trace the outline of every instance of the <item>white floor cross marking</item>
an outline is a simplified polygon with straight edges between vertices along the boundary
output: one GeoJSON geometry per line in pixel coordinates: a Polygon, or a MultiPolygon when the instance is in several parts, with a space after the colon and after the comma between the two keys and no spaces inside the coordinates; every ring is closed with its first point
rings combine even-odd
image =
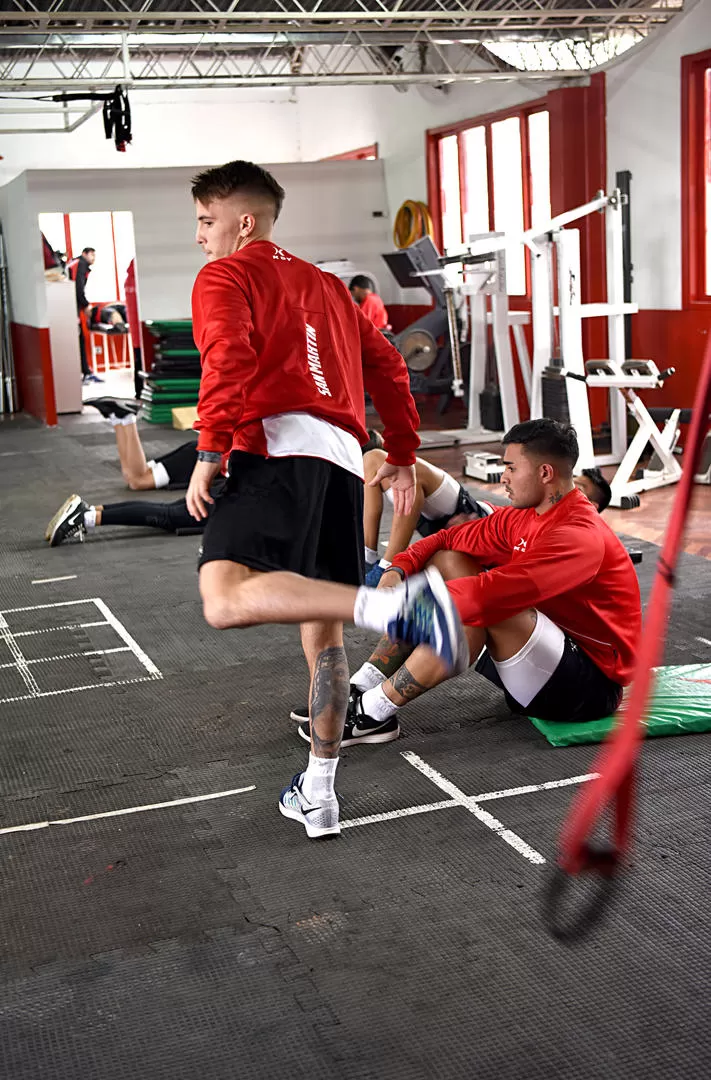
{"type": "Polygon", "coordinates": [[[560,780],[484,793],[476,796],[468,796],[440,773],[411,751],[406,751],[401,754],[406,761],[428,778],[434,784],[451,797],[447,800],[410,807],[399,810],[349,820],[341,823],[342,829],[357,827],[458,806],[465,808],[530,862],[536,865],[543,865],[546,861],[543,856],[491,814],[481,808],[481,802],[560,788],[586,782],[597,778],[597,773],[584,774],[560,780]]]}
{"type": "Polygon", "coordinates": [[[12,658],[11,662],[0,663],[0,670],[15,668],[25,685],[28,693],[0,698],[0,704],[16,702],[94,689],[133,684],[163,678],[160,671],[102,599],[92,598],[14,608],[0,611],[0,642],[4,641],[12,658]],[[39,664],[45,665],[83,657],[100,656],[131,652],[144,670],[144,674],[56,689],[43,690],[30,670],[30,665],[39,664]],[[68,632],[82,628],[109,625],[124,644],[116,647],[75,652],[61,653],[30,659],[25,656],[17,640],[22,637],[61,631],[68,632]],[[93,605],[103,617],[98,620],[13,632],[6,617],[19,613],[71,608],[78,605],[93,605]]]}

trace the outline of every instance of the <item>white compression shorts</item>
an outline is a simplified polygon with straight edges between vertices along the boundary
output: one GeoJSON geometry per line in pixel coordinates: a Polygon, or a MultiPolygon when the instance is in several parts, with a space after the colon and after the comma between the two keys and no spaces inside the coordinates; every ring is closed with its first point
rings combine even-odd
{"type": "Polygon", "coordinates": [[[492,660],[503,684],[510,695],[525,708],[533,699],[543,688],[555,671],[563,655],[565,640],[564,632],[544,614],[537,610],[537,621],[529,640],[514,656],[507,660],[499,661],[492,660]]]}

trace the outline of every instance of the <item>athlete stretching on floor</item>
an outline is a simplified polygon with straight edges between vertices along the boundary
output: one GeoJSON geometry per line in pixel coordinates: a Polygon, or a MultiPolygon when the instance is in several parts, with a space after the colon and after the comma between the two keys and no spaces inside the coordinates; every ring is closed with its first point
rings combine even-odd
{"type": "Polygon", "coordinates": [[[402,589],[380,591],[359,587],[363,571],[363,494],[361,445],[365,445],[364,387],[383,418],[387,458],[376,479],[391,478],[396,512],[408,514],[413,504],[417,416],[403,358],[359,311],[342,282],[274,245],[271,234],[285,194],[272,175],[250,162],[233,162],[196,176],[192,190],[198,221],[197,240],[209,262],[196,279],[193,294],[193,328],[202,363],[198,419],[198,457],[186,500],[195,520],[204,520],[213,501],[209,487],[220,471],[223,454],[232,449],[227,486],[206,524],[198,580],[207,622],[219,629],[269,623],[301,623],[303,644],[311,675],[312,739],[308,767],[281,793],[280,812],[301,822],[310,837],[340,832],[334,781],[348,698],[348,670],[343,644],[343,621],[387,632],[394,639],[430,644],[443,659],[431,658],[437,670],[462,669],[468,662],[466,643],[452,603],[439,575],[417,576],[402,589]]]}
{"type": "Polygon", "coordinates": [[[365,554],[367,571],[366,584],[376,586],[396,555],[407,549],[415,530],[422,536],[428,536],[448,526],[454,517],[472,519],[485,516],[494,510],[488,503],[477,502],[450,474],[419,457],[415,458],[416,486],[412,510],[407,515],[394,514],[386,549],[382,558],[378,558],[377,547],[384,502],[393,503],[393,491],[388,478],[374,482],[387,456],[377,432],[369,432],[376,446],[364,455],[365,486],[364,513],[365,554]]]}
{"type": "MultiPolygon", "coordinates": [[[[613,713],[631,676],[641,625],[640,593],[635,572],[625,548],[574,484],[572,471],[579,452],[573,428],[549,419],[518,424],[505,435],[503,483],[513,504],[481,520],[453,527],[420,541],[396,558],[379,583],[382,590],[431,565],[444,575],[462,618],[475,670],[502,688],[510,709],[548,720],[585,721],[613,713]]],[[[423,650],[410,650],[382,639],[367,662],[353,676],[343,745],[386,742],[399,736],[398,710],[443,680],[423,650]]],[[[310,725],[302,722],[299,733],[308,739],[310,725]]]]}

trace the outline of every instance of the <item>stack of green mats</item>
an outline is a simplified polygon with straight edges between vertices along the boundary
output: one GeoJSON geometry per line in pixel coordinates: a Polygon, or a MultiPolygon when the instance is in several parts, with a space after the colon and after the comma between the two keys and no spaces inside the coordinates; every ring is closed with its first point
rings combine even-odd
{"type": "MultiPolygon", "coordinates": [[[[654,737],[711,731],[711,664],[692,664],[655,668],[655,685],[652,699],[644,724],[646,737],[654,737]]],[[[531,717],[531,721],[554,747],[602,742],[616,724],[617,716],[609,716],[599,720],[581,723],[569,723],[546,721],[531,717]]]]}
{"type": "Polygon", "coordinates": [[[154,339],[154,363],[150,374],[145,378],[141,398],[143,404],[142,415],[148,422],[171,424],[173,408],[196,405],[198,399],[200,380],[200,357],[192,336],[192,322],[188,320],[151,321],[147,326],[154,339]]]}

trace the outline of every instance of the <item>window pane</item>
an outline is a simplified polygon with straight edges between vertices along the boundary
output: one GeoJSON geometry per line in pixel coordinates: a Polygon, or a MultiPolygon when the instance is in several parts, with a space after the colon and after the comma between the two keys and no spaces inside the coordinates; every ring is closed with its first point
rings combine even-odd
{"type": "Polygon", "coordinates": [[[704,125],[705,203],[705,291],[707,296],[711,295],[711,68],[705,71],[704,92],[704,125]]]}
{"type": "Polygon", "coordinates": [[[482,126],[465,130],[462,134],[462,150],[464,162],[465,189],[464,200],[464,241],[468,242],[471,235],[490,232],[489,217],[488,184],[485,128],[482,126]]]}
{"type": "Polygon", "coordinates": [[[441,206],[442,212],[443,243],[445,250],[460,245],[462,241],[460,206],[459,162],[457,136],[453,135],[440,139],[441,206]]]}
{"type": "MultiPolygon", "coordinates": [[[[492,124],[492,136],[495,228],[497,232],[521,233],[524,226],[520,126],[517,116],[492,124]]],[[[507,290],[510,295],[525,294],[526,290],[524,246],[519,241],[507,248],[507,290]]]]}
{"type": "Polygon", "coordinates": [[[547,111],[531,114],[528,120],[529,126],[529,148],[531,183],[531,227],[542,226],[551,218],[550,181],[549,129],[549,115],[547,111]]]}

